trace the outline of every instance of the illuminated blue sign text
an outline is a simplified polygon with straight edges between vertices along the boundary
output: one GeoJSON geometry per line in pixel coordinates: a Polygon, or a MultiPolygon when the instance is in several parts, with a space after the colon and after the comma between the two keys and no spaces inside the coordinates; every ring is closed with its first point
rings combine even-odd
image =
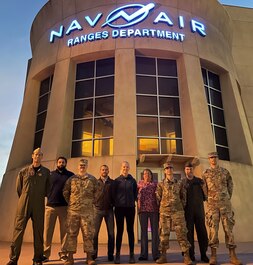
{"type": "MultiPolygon", "coordinates": [[[[176,32],[172,30],[148,29],[132,29],[131,26],[138,24],[144,21],[155,7],[155,3],[150,3],[145,5],[141,4],[131,4],[120,7],[110,12],[106,18],[104,23],[102,23],[101,28],[105,28],[108,27],[114,30],[109,30],[99,31],[92,33],[84,34],[78,37],[72,38],[67,41],[67,45],[70,47],[90,41],[101,40],[110,38],[121,38],[140,37],[155,38],[179,41],[182,42],[185,38],[185,34],[182,32],[176,32]]],[[[53,29],[50,34],[50,43],[54,43],[55,39],[64,37],[64,34],[68,36],[75,31],[83,31],[84,29],[81,23],[75,18],[66,29],[62,24],[57,31],[53,29]]],[[[162,11],[157,15],[153,21],[153,25],[165,24],[170,28],[176,25],[175,23],[168,13],[162,11]]],[[[191,19],[189,25],[192,33],[196,33],[203,37],[206,37],[206,29],[204,24],[194,19],[191,19]]],[[[103,16],[103,13],[98,13],[94,19],[88,16],[83,17],[90,27],[94,28],[101,20],[103,16]]],[[[178,17],[177,25],[180,30],[185,29],[185,20],[183,16],[178,17]]]]}

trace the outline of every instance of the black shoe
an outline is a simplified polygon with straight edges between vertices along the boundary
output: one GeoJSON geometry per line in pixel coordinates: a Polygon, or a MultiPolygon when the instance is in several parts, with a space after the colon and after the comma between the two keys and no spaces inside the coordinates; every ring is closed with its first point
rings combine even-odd
{"type": "Polygon", "coordinates": [[[113,261],[114,260],[114,256],[112,255],[108,255],[108,261],[113,261]]]}
{"type": "Polygon", "coordinates": [[[43,261],[44,263],[49,261],[49,257],[48,259],[47,257],[43,255],[42,259],[42,263],[43,261]]]}
{"type": "Polygon", "coordinates": [[[10,260],[6,265],[17,265],[17,261],[10,260]]]}
{"type": "Polygon", "coordinates": [[[133,253],[130,253],[129,260],[130,265],[131,264],[133,264],[137,261],[135,261],[135,257],[133,253]]]}
{"type": "Polygon", "coordinates": [[[192,261],[196,261],[196,260],[195,256],[190,256],[190,258],[192,261]]]}
{"type": "Polygon", "coordinates": [[[203,261],[205,263],[209,263],[209,259],[206,255],[202,255],[201,257],[201,261],[203,261]]]}
{"type": "Polygon", "coordinates": [[[142,256],[141,256],[137,259],[140,261],[144,261],[148,260],[148,259],[142,256]]]}
{"type": "Polygon", "coordinates": [[[120,264],[120,254],[118,253],[116,253],[114,261],[115,264],[120,264]]]}

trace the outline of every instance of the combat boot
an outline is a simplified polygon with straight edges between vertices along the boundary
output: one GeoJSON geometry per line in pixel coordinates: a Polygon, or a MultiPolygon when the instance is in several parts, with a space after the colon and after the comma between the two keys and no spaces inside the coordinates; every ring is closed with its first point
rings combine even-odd
{"type": "Polygon", "coordinates": [[[87,252],[87,264],[90,265],[95,265],[96,263],[94,259],[93,258],[91,253],[87,252]]]}
{"type": "Polygon", "coordinates": [[[163,248],[160,256],[156,261],[157,264],[160,264],[167,263],[166,252],[165,248],[164,250],[163,248]]]}
{"type": "Polygon", "coordinates": [[[235,265],[242,265],[242,263],[237,257],[235,252],[235,248],[230,248],[229,251],[230,258],[230,262],[235,265]]]}
{"type": "Polygon", "coordinates": [[[64,265],[73,265],[74,263],[73,252],[69,252],[68,255],[68,256],[65,262],[64,261],[64,265]]]}
{"type": "Polygon", "coordinates": [[[211,256],[209,261],[209,265],[217,265],[217,259],[216,248],[211,248],[211,256]]]}
{"type": "Polygon", "coordinates": [[[192,265],[193,264],[189,254],[189,250],[188,249],[185,253],[184,251],[184,263],[187,265],[192,265]]]}

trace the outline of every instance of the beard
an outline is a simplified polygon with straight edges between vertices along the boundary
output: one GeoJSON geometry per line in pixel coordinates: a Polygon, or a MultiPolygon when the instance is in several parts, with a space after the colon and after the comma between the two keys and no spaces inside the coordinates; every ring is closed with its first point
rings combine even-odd
{"type": "Polygon", "coordinates": [[[60,171],[62,171],[67,167],[63,165],[59,165],[61,166],[57,166],[57,169],[60,171]]]}

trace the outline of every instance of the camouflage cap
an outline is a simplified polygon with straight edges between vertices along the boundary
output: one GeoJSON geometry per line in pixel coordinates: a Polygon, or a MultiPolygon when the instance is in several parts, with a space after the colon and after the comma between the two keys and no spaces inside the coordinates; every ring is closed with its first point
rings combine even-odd
{"type": "Polygon", "coordinates": [[[164,169],[169,168],[175,168],[172,166],[174,165],[168,162],[167,162],[163,164],[163,167],[164,169]]]}
{"type": "Polygon", "coordinates": [[[79,166],[86,165],[84,166],[88,165],[88,160],[86,159],[80,159],[79,162],[79,166]]]}
{"type": "Polygon", "coordinates": [[[184,167],[186,168],[187,167],[193,167],[193,164],[192,163],[188,161],[189,162],[186,162],[184,167]]]}
{"type": "Polygon", "coordinates": [[[209,153],[208,154],[208,158],[214,157],[218,157],[218,153],[216,152],[211,152],[209,153]]]}

